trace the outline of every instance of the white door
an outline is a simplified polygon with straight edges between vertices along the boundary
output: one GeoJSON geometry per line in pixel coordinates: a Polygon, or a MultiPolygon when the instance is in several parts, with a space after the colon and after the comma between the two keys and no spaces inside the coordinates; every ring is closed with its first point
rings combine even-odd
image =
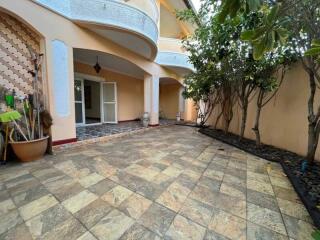
{"type": "Polygon", "coordinates": [[[103,100],[102,98],[103,104],[102,103],[103,108],[103,122],[108,123],[117,123],[117,91],[116,84],[117,83],[113,82],[102,83],[103,87],[103,100]]]}
{"type": "Polygon", "coordinates": [[[74,87],[75,105],[75,120],[77,125],[83,125],[85,122],[84,97],[84,88],[83,79],[75,79],[74,83],[74,87]]]}

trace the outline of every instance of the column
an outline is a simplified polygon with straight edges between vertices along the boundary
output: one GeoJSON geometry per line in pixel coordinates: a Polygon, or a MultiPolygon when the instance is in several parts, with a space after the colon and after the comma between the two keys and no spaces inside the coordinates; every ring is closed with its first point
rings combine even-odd
{"type": "Polygon", "coordinates": [[[185,100],[183,96],[184,87],[182,85],[179,90],[179,110],[178,110],[180,114],[181,120],[184,120],[185,118],[185,114],[184,116],[185,112],[185,100]]]}
{"type": "Polygon", "coordinates": [[[144,79],[144,111],[149,113],[150,121],[149,125],[150,124],[151,126],[155,126],[159,124],[159,77],[154,75],[146,75],[144,79]]]}

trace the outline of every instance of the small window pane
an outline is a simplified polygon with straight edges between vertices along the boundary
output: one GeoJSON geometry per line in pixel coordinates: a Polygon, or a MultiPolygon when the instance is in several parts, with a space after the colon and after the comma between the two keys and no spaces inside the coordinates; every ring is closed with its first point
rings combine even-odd
{"type": "Polygon", "coordinates": [[[77,80],[75,80],[74,85],[75,97],[75,101],[82,101],[82,92],[81,81],[77,80]]]}
{"type": "Polygon", "coordinates": [[[110,103],[105,103],[104,106],[104,121],[107,122],[114,122],[116,121],[115,110],[116,112],[115,105],[114,103],[108,104],[110,103]]]}
{"type": "Polygon", "coordinates": [[[115,91],[114,84],[103,84],[104,88],[103,86],[103,96],[104,102],[115,102],[115,91]]]}
{"type": "Polygon", "coordinates": [[[82,108],[82,103],[75,103],[75,113],[76,123],[83,123],[83,119],[82,108]]]}

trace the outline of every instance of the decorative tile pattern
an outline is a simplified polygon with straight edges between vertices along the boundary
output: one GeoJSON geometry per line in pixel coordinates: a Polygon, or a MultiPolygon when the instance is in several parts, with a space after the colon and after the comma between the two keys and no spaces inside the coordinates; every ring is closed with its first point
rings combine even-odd
{"type": "Polygon", "coordinates": [[[242,240],[303,240],[310,239],[314,228],[311,219],[281,171],[279,164],[272,163],[271,171],[266,171],[270,164],[266,161],[219,142],[198,134],[194,128],[179,126],[169,126],[160,128],[151,128],[147,131],[112,140],[70,149],[36,162],[19,165],[10,163],[0,170],[0,239],[64,239],[87,240],[119,239],[160,240],[165,239],[242,240]]]}

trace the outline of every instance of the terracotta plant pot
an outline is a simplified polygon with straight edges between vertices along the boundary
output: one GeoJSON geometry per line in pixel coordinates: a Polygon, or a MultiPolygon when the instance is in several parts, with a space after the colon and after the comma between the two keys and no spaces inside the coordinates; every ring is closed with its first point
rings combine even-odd
{"type": "Polygon", "coordinates": [[[48,143],[48,140],[49,136],[43,137],[45,138],[30,141],[14,142],[10,142],[10,143],[15,154],[22,162],[27,162],[37,160],[43,157],[46,151],[48,143]]]}

